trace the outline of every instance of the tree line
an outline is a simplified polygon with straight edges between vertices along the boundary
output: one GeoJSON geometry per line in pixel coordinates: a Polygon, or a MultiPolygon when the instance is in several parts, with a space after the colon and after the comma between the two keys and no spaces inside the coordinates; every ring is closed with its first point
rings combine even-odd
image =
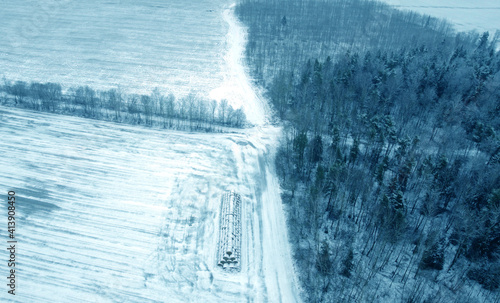
{"type": "Polygon", "coordinates": [[[349,50],[356,49],[360,51],[372,49],[389,50],[399,46],[425,43],[432,44],[439,44],[443,36],[453,33],[453,27],[443,20],[411,12],[405,12],[392,9],[385,3],[365,0],[335,0],[331,1],[309,0],[296,0],[292,1],[276,0],[263,1],[253,0],[241,0],[236,9],[236,14],[248,28],[249,40],[246,50],[247,60],[253,67],[256,78],[263,86],[281,71],[299,70],[303,62],[310,58],[316,58],[323,60],[330,55],[334,60],[337,54],[342,54],[349,50]]]}
{"type": "Polygon", "coordinates": [[[242,109],[235,109],[224,99],[219,102],[212,100],[206,100],[194,94],[190,94],[181,98],[177,98],[171,93],[165,96],[156,88],[149,95],[129,94],[122,93],[119,89],[111,89],[102,91],[93,89],[88,86],[71,87],[64,93],[61,85],[56,83],[46,83],[17,81],[13,82],[4,79],[4,84],[0,86],[0,90],[3,94],[2,104],[42,111],[85,117],[89,118],[149,126],[157,126],[166,128],[213,131],[220,131],[222,127],[234,127],[241,128],[247,125],[246,116],[242,109]]]}
{"type": "Polygon", "coordinates": [[[383,4],[367,1],[249,1],[243,1],[236,12],[249,28],[247,59],[254,77],[265,87],[277,115],[284,121],[284,134],[277,153],[276,166],[288,215],[288,225],[306,302],[365,302],[382,301],[390,296],[390,287],[398,288],[397,299],[406,302],[433,302],[446,301],[469,302],[500,301],[500,139],[500,55],[496,50],[497,36],[490,38],[488,33],[454,33],[444,21],[413,13],[398,12],[383,4]],[[346,39],[352,39],[345,48],[334,46],[337,42],[345,46],[346,39]],[[351,36],[340,33],[349,28],[351,36]],[[346,16],[338,20],[327,16],[346,16]],[[371,32],[363,32],[370,23],[371,32]],[[312,11],[319,12],[316,20],[312,11]]]}

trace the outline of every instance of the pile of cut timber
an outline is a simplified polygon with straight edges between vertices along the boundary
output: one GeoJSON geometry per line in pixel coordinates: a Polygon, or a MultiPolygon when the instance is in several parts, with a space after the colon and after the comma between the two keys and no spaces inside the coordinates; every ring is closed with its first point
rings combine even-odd
{"type": "Polygon", "coordinates": [[[240,250],[241,244],[241,199],[240,195],[232,191],[222,194],[221,203],[221,210],[219,230],[219,235],[217,259],[218,265],[225,269],[240,270],[240,258],[241,254],[240,250]]]}

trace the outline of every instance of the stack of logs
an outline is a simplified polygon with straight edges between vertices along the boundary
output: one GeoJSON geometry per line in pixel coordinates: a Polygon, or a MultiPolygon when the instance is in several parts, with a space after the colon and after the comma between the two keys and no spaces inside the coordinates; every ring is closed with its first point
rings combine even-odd
{"type": "Polygon", "coordinates": [[[241,199],[240,195],[232,191],[223,194],[221,201],[221,207],[219,233],[218,250],[217,257],[218,265],[225,269],[240,270],[241,242],[241,199]]]}

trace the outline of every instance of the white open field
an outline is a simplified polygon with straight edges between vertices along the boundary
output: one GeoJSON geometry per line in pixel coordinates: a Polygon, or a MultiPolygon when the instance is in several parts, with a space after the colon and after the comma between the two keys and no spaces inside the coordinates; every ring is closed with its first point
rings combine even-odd
{"type": "Polygon", "coordinates": [[[171,1],[155,0],[141,1],[125,0],[103,1],[72,1],[68,0],[36,1],[23,0],[19,1],[0,1],[0,35],[2,39],[0,46],[0,75],[13,80],[59,82],[65,87],[83,85],[101,89],[119,87],[126,92],[150,93],[152,88],[158,87],[164,91],[170,90],[178,94],[185,94],[192,90],[196,92],[207,93],[219,86],[224,77],[222,69],[226,34],[229,26],[220,16],[226,2],[218,0],[201,0],[171,1]]]}
{"type": "Polygon", "coordinates": [[[99,1],[72,1],[68,0],[38,1],[1,1],[0,18],[0,35],[3,41],[0,45],[0,75],[4,75],[7,79],[61,83],[64,87],[86,85],[101,89],[118,87],[127,92],[150,93],[152,88],[158,87],[164,91],[169,89],[178,94],[185,94],[191,90],[205,93],[217,87],[223,78],[221,69],[227,24],[219,17],[224,2],[215,0],[164,1],[160,0],[137,1],[129,0],[99,1]]]}
{"type": "MultiPolygon", "coordinates": [[[[17,226],[16,230],[18,271],[17,292],[14,302],[278,302],[293,302],[298,299],[277,183],[269,159],[272,144],[279,130],[270,127],[261,140],[251,130],[246,133],[208,135],[156,130],[98,121],[0,107],[0,130],[2,141],[0,145],[0,188],[6,198],[7,190],[15,190],[17,198],[17,226]],[[236,189],[242,196],[242,272],[227,273],[216,267],[216,248],[221,193],[236,189]]],[[[0,298],[12,299],[3,286],[0,298]]],[[[6,261],[7,251],[1,250],[1,259],[6,261]]]]}
{"type": "Polygon", "coordinates": [[[485,31],[489,31],[490,35],[494,35],[497,30],[500,30],[500,1],[496,0],[408,0],[381,0],[400,9],[416,11],[425,14],[446,19],[452,23],[458,31],[468,31],[475,30],[481,33],[485,31]]]}

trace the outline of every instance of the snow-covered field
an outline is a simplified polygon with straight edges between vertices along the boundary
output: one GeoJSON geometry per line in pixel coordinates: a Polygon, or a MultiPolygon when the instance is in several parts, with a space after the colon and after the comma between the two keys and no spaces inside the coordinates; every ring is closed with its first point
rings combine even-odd
{"type": "MultiPolygon", "coordinates": [[[[277,302],[293,302],[298,300],[277,183],[269,158],[278,129],[269,128],[265,137],[257,138],[264,133],[256,129],[245,133],[209,135],[157,130],[78,118],[33,112],[1,107],[0,112],[2,142],[0,146],[0,181],[2,193],[14,189],[17,195],[18,285],[16,302],[277,302]],[[242,195],[243,203],[242,272],[226,273],[216,266],[216,247],[221,193],[232,188],[242,195]]],[[[3,287],[0,298],[10,298],[3,287]]],[[[6,260],[7,254],[3,249],[1,259],[6,260]]]]}
{"type": "MultiPolygon", "coordinates": [[[[269,109],[249,80],[242,64],[245,34],[225,1],[164,1],[152,0],[137,2],[123,0],[103,2],[52,1],[39,4],[28,1],[2,2],[0,35],[8,38],[0,46],[0,74],[11,80],[60,82],[64,85],[90,85],[95,88],[109,88],[118,85],[125,91],[146,93],[156,86],[182,94],[193,91],[219,99],[226,97],[235,108],[243,106],[249,120],[257,126],[244,132],[229,134],[201,134],[156,130],[98,121],[0,107],[0,193],[12,189],[16,191],[18,211],[17,241],[18,278],[16,297],[7,295],[7,290],[0,292],[0,301],[6,299],[21,302],[298,302],[300,298],[288,241],[286,225],[273,163],[273,155],[280,129],[268,125],[269,109]],[[216,243],[221,194],[227,190],[235,190],[242,195],[242,269],[240,273],[226,273],[216,266],[216,243]]],[[[0,259],[7,259],[7,250],[1,250],[0,259]]]]}
{"type": "Polygon", "coordinates": [[[408,0],[381,0],[400,9],[416,11],[425,14],[449,20],[455,27],[459,31],[468,31],[475,30],[481,33],[485,31],[489,31],[491,36],[498,30],[500,30],[500,1],[496,0],[408,0]]]}
{"type": "Polygon", "coordinates": [[[56,0],[40,1],[11,1],[1,0],[0,5],[0,35],[2,39],[0,46],[0,75],[12,80],[60,82],[64,87],[86,85],[100,89],[119,87],[125,92],[150,93],[152,88],[159,87],[163,92],[168,90],[180,95],[193,91],[205,94],[218,87],[224,78],[223,61],[228,24],[220,17],[227,3],[223,0],[191,0],[179,1],[149,0],[145,1],[123,0],[99,1],[95,0],[85,1],[56,0]]]}

